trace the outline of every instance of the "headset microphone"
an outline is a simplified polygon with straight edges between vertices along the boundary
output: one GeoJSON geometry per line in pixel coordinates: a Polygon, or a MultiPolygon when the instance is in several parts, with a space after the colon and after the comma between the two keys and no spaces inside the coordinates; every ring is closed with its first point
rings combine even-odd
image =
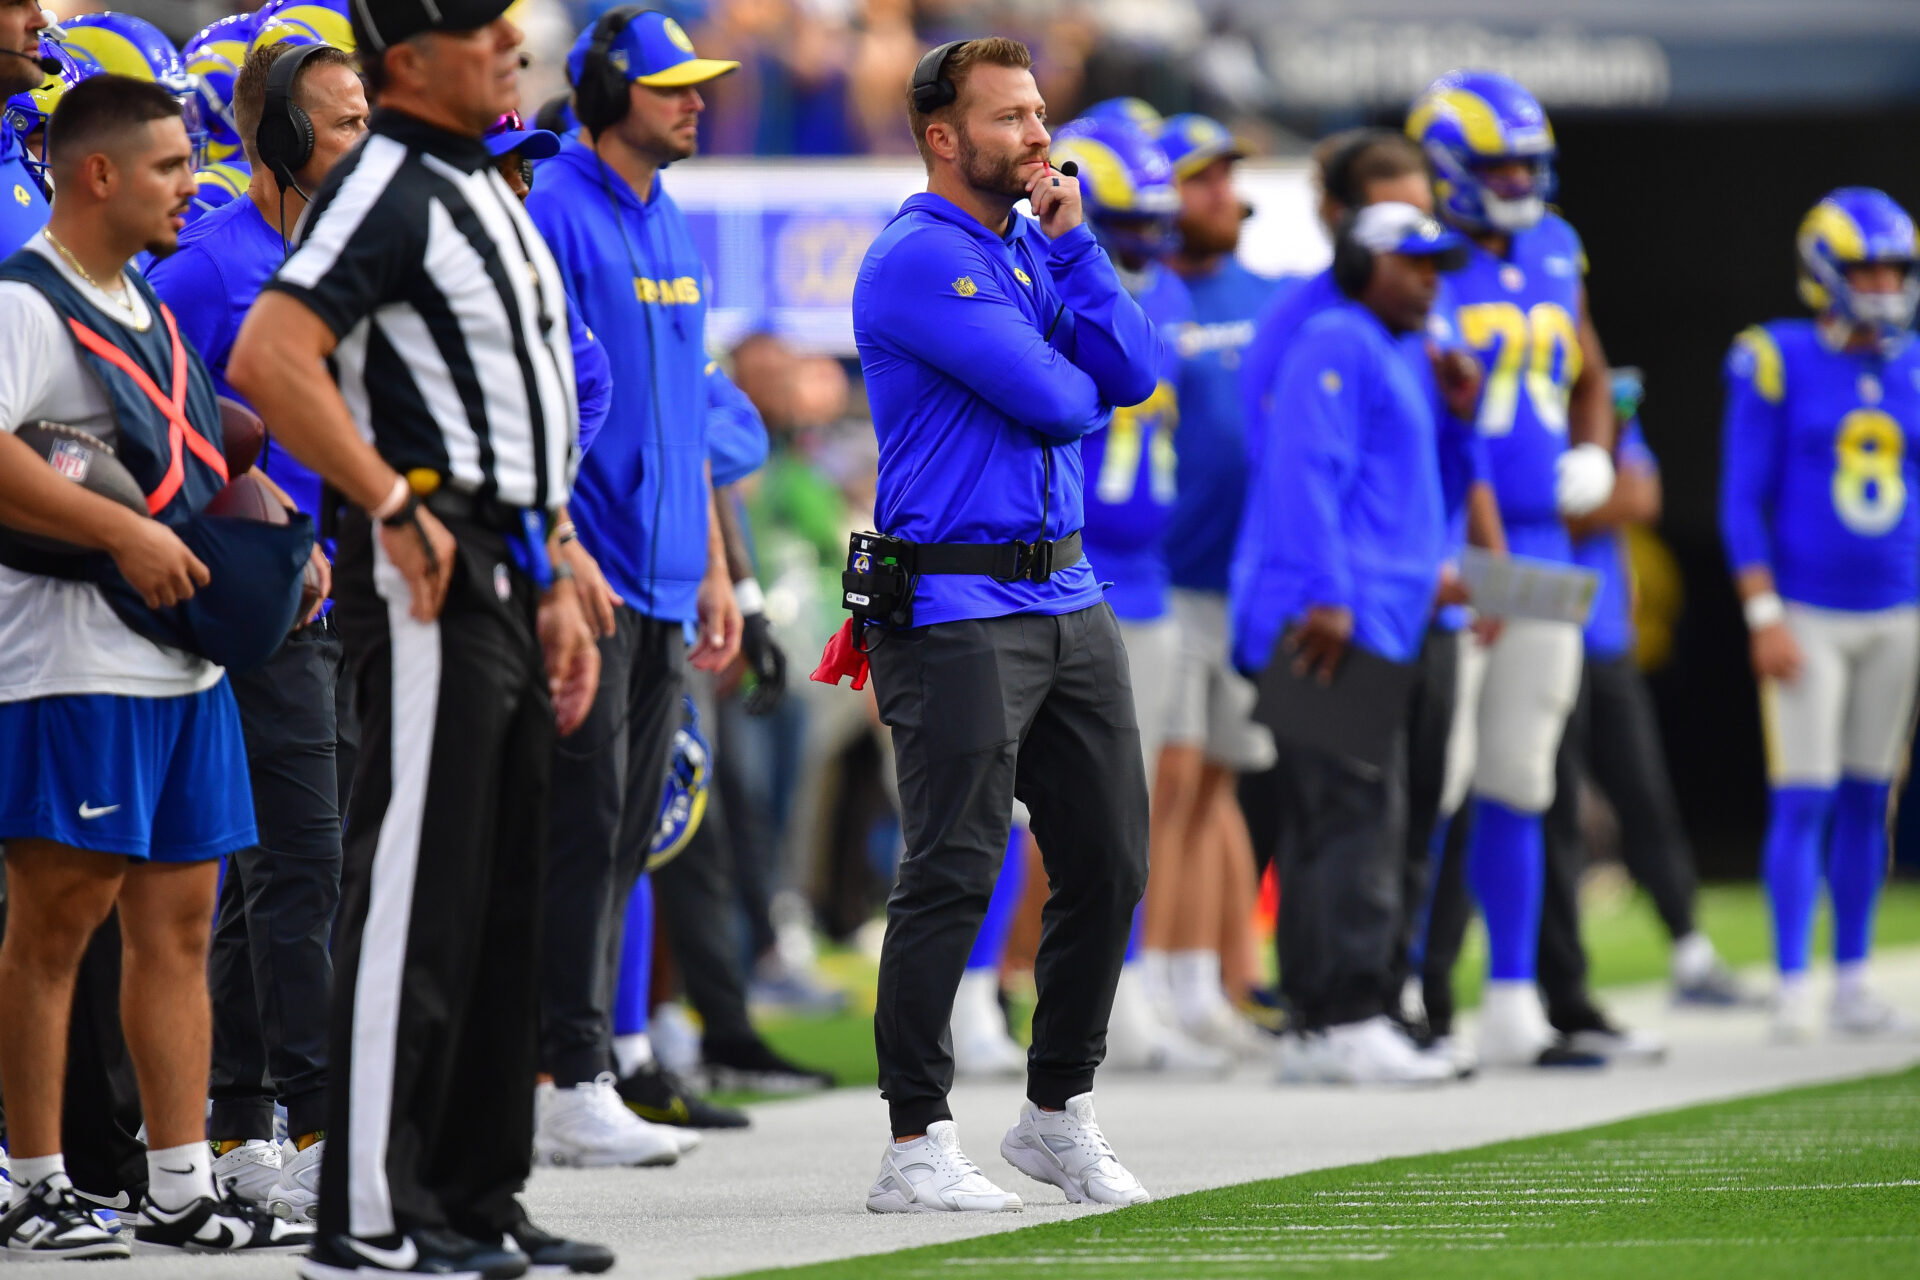
{"type": "Polygon", "coordinates": [[[7,49],[0,49],[0,53],[21,58],[33,63],[49,76],[58,75],[62,69],[62,63],[50,56],[28,55],[15,50],[7,49]]]}
{"type": "Polygon", "coordinates": [[[1078,167],[1076,162],[1072,160],[1067,160],[1060,165],[1058,171],[1062,175],[1071,178],[1076,177],[1078,172],[1078,167]]]}

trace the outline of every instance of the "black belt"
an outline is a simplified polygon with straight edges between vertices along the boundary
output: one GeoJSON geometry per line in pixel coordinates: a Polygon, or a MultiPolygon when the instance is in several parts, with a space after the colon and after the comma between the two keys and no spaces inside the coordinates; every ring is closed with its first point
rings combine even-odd
{"type": "Polygon", "coordinates": [[[493,532],[510,535],[524,532],[524,509],[498,500],[453,490],[443,486],[423,499],[423,505],[439,517],[478,525],[493,532]]]}
{"type": "Polygon", "coordinates": [[[1018,541],[1002,544],[954,543],[904,544],[911,548],[905,567],[912,573],[924,575],[982,575],[1005,581],[1023,580],[1041,582],[1080,563],[1083,557],[1081,531],[1076,531],[1058,540],[1018,541]]]}

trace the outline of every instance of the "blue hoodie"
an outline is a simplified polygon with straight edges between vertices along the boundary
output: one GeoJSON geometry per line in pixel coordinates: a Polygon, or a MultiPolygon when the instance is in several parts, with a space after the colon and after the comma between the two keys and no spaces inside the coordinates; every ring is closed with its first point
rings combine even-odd
{"type": "Polygon", "coordinates": [[[527,208],[565,276],[568,293],[607,355],[613,383],[607,420],[585,453],[569,507],[583,542],[627,603],[646,616],[681,622],[695,621],[698,586],[707,568],[708,524],[706,356],[703,341],[709,288],[706,271],[682,214],[656,178],[644,202],[586,146],[575,140],[542,166],[527,208]]]}
{"type": "MultiPolygon", "coordinates": [[[[939,195],[924,193],[909,198],[870,248],[854,285],[853,323],[880,450],[876,521],[879,531],[912,541],[993,544],[1067,537],[1083,524],[1081,437],[1106,426],[1115,406],[1137,405],[1152,396],[1163,360],[1159,338],[1141,308],[1125,291],[1090,229],[1082,224],[1050,243],[1033,220],[1015,214],[1003,236],[939,195]]],[[[939,575],[920,578],[914,604],[915,625],[1024,613],[1063,614],[1101,601],[1094,569],[1084,560],[1044,582],[1002,582],[983,575],[939,575]]]]}

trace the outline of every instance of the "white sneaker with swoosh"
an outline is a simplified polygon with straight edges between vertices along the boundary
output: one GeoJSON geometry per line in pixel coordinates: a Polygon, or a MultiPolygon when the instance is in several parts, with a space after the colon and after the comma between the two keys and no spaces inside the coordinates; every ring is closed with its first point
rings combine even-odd
{"type": "Polygon", "coordinates": [[[925,1136],[906,1144],[888,1143],[877,1180],[870,1189],[865,1205],[871,1213],[989,1212],[1016,1211],[1023,1207],[1019,1197],[994,1185],[960,1148],[954,1121],[944,1120],[931,1123],[925,1136]]]}
{"type": "Polygon", "coordinates": [[[201,1197],[174,1211],[159,1206],[150,1196],[143,1201],[144,1221],[134,1228],[134,1243],[136,1252],[245,1254],[303,1251],[315,1241],[313,1227],[281,1221],[259,1205],[243,1199],[229,1187],[221,1199],[201,1197]]]}
{"type": "Polygon", "coordinates": [[[1029,1101],[1023,1104],[1020,1119],[1010,1128],[1001,1145],[1001,1154],[1016,1168],[1033,1179],[1060,1187],[1072,1203],[1131,1205],[1152,1200],[1151,1194],[1118,1160],[1095,1120],[1090,1091],[1068,1098],[1064,1111],[1045,1112],[1029,1101]]]}

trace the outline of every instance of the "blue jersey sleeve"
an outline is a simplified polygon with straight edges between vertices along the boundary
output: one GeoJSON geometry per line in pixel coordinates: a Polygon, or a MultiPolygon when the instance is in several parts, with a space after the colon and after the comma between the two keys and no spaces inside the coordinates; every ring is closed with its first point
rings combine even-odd
{"type": "Polygon", "coordinates": [[[146,277],[160,299],[173,312],[181,337],[197,351],[212,377],[217,393],[238,400],[242,400],[227,382],[225,371],[241,318],[210,254],[197,246],[190,246],[155,262],[146,277]]]}
{"type": "Polygon", "coordinates": [[[749,398],[734,384],[715,361],[706,366],[708,441],[713,483],[717,486],[733,484],[748,477],[763,466],[768,455],[769,441],[762,417],[749,398]]]}
{"type": "Polygon", "coordinates": [[[1349,330],[1327,326],[1304,335],[1282,361],[1267,429],[1267,451],[1263,459],[1261,492],[1273,517],[1274,539],[1292,563],[1313,565],[1302,598],[1311,604],[1353,606],[1354,586],[1342,530],[1341,507],[1355,472],[1363,413],[1362,394],[1368,353],[1359,336],[1349,330]]]}
{"type": "Polygon", "coordinates": [[[1116,407],[1141,404],[1153,395],[1164,356],[1161,337],[1140,306],[1121,284],[1104,250],[1100,247],[1090,228],[1083,224],[1051,242],[1047,261],[1056,287],[1072,321],[1067,340],[1071,342],[1070,357],[1076,365],[1091,376],[1104,399],[1116,407]]]}
{"type": "MultiPolygon", "coordinates": [[[[1056,439],[1073,440],[1106,425],[1112,412],[1093,377],[1052,344],[1004,288],[989,265],[963,236],[927,230],[901,240],[876,266],[870,288],[856,294],[856,304],[864,303],[868,313],[855,321],[859,327],[961,383],[1012,420],[1056,439]]],[[[1146,389],[1138,398],[1151,394],[1152,366],[1141,368],[1146,389]]]]}
{"type": "Polygon", "coordinates": [[[612,375],[605,348],[594,336],[571,299],[568,314],[580,421],[578,447],[583,456],[604,423],[609,411],[612,393],[612,375]]]}
{"type": "Polygon", "coordinates": [[[1723,430],[1723,459],[1721,497],[1721,528],[1730,563],[1736,573],[1751,567],[1772,567],[1771,508],[1780,471],[1783,442],[1784,363],[1777,342],[1764,328],[1755,326],[1738,336],[1725,364],[1727,396],[1723,430]]]}

